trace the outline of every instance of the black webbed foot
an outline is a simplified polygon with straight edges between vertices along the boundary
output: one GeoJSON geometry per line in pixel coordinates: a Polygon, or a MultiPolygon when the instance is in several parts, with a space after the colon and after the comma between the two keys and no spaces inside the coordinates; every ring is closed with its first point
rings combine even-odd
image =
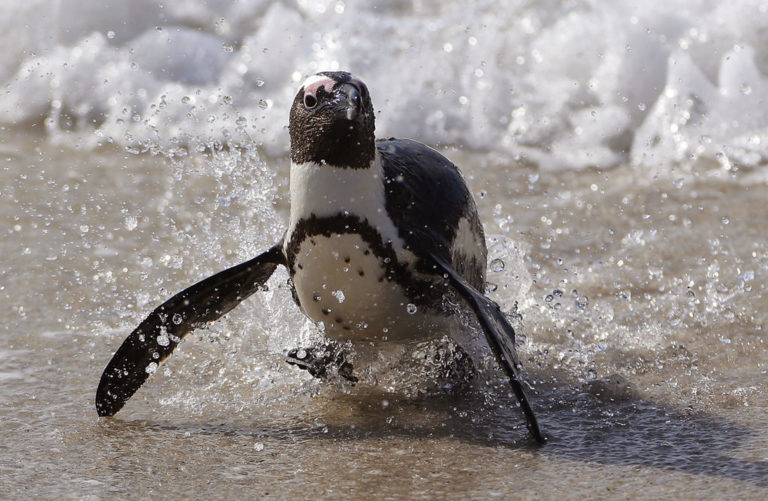
{"type": "Polygon", "coordinates": [[[345,347],[335,342],[331,342],[315,347],[294,349],[289,351],[285,359],[287,363],[308,371],[312,376],[321,379],[330,379],[329,369],[334,369],[337,374],[352,383],[356,383],[359,379],[352,374],[353,368],[352,364],[347,360],[349,354],[345,347]]]}
{"type": "Polygon", "coordinates": [[[421,373],[421,379],[433,382],[427,389],[426,393],[438,393],[453,392],[458,393],[470,387],[476,372],[472,359],[462,347],[445,335],[442,339],[423,342],[418,344],[410,356],[413,360],[418,362],[421,373]]]}

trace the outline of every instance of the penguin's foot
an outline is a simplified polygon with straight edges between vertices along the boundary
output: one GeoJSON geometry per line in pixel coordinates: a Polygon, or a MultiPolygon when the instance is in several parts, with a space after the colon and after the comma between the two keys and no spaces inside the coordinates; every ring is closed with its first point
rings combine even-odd
{"type": "Polygon", "coordinates": [[[356,383],[359,379],[352,374],[353,368],[352,364],[347,360],[349,354],[345,347],[336,342],[332,341],[322,345],[308,348],[299,348],[289,351],[285,359],[287,363],[308,371],[311,375],[317,378],[326,380],[331,378],[333,371],[351,383],[356,383]]]}
{"type": "Polygon", "coordinates": [[[411,358],[419,363],[423,379],[432,383],[425,393],[461,392],[470,386],[476,372],[472,359],[463,348],[451,339],[446,336],[441,339],[420,343],[411,354],[411,358]]]}

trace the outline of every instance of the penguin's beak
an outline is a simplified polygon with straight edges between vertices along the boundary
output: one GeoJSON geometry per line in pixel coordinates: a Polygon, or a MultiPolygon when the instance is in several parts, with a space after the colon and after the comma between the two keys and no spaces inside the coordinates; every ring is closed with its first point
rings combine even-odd
{"type": "Polygon", "coordinates": [[[334,91],[335,97],[334,101],[337,112],[337,118],[353,121],[359,116],[362,105],[362,98],[359,89],[353,84],[346,83],[341,85],[334,91]]]}

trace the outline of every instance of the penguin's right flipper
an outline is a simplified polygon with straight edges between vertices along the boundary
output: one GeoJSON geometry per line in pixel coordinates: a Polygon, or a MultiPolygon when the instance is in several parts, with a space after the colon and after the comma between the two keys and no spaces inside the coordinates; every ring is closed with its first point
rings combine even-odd
{"type": "Polygon", "coordinates": [[[201,325],[218,319],[231,310],[257,290],[268,280],[278,265],[287,265],[282,249],[282,244],[278,243],[267,251],[253,259],[218,273],[201,281],[177,294],[156,309],[127,337],[104,370],[96,394],[95,405],[99,416],[111,416],[118,412],[163,360],[170,355],[176,346],[186,334],[201,325]]]}

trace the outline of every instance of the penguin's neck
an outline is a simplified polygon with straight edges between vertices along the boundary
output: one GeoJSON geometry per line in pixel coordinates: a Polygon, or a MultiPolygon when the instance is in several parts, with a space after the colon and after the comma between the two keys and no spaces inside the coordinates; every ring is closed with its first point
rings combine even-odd
{"type": "Polygon", "coordinates": [[[365,168],[352,169],[346,168],[338,168],[325,164],[310,162],[299,164],[292,162],[290,172],[290,189],[291,207],[287,242],[291,239],[298,223],[303,220],[314,219],[329,219],[341,217],[352,217],[365,223],[377,232],[383,245],[392,245],[399,259],[410,262],[413,257],[405,249],[405,245],[394,223],[387,213],[385,195],[385,179],[381,156],[377,148],[373,161],[365,168]]]}
{"type": "Polygon", "coordinates": [[[374,158],[367,167],[351,169],[313,162],[299,163],[292,162],[290,170],[290,227],[294,227],[299,220],[314,216],[318,218],[332,217],[338,215],[354,215],[374,221],[385,215],[385,209],[383,171],[379,154],[377,150],[374,158]]]}

